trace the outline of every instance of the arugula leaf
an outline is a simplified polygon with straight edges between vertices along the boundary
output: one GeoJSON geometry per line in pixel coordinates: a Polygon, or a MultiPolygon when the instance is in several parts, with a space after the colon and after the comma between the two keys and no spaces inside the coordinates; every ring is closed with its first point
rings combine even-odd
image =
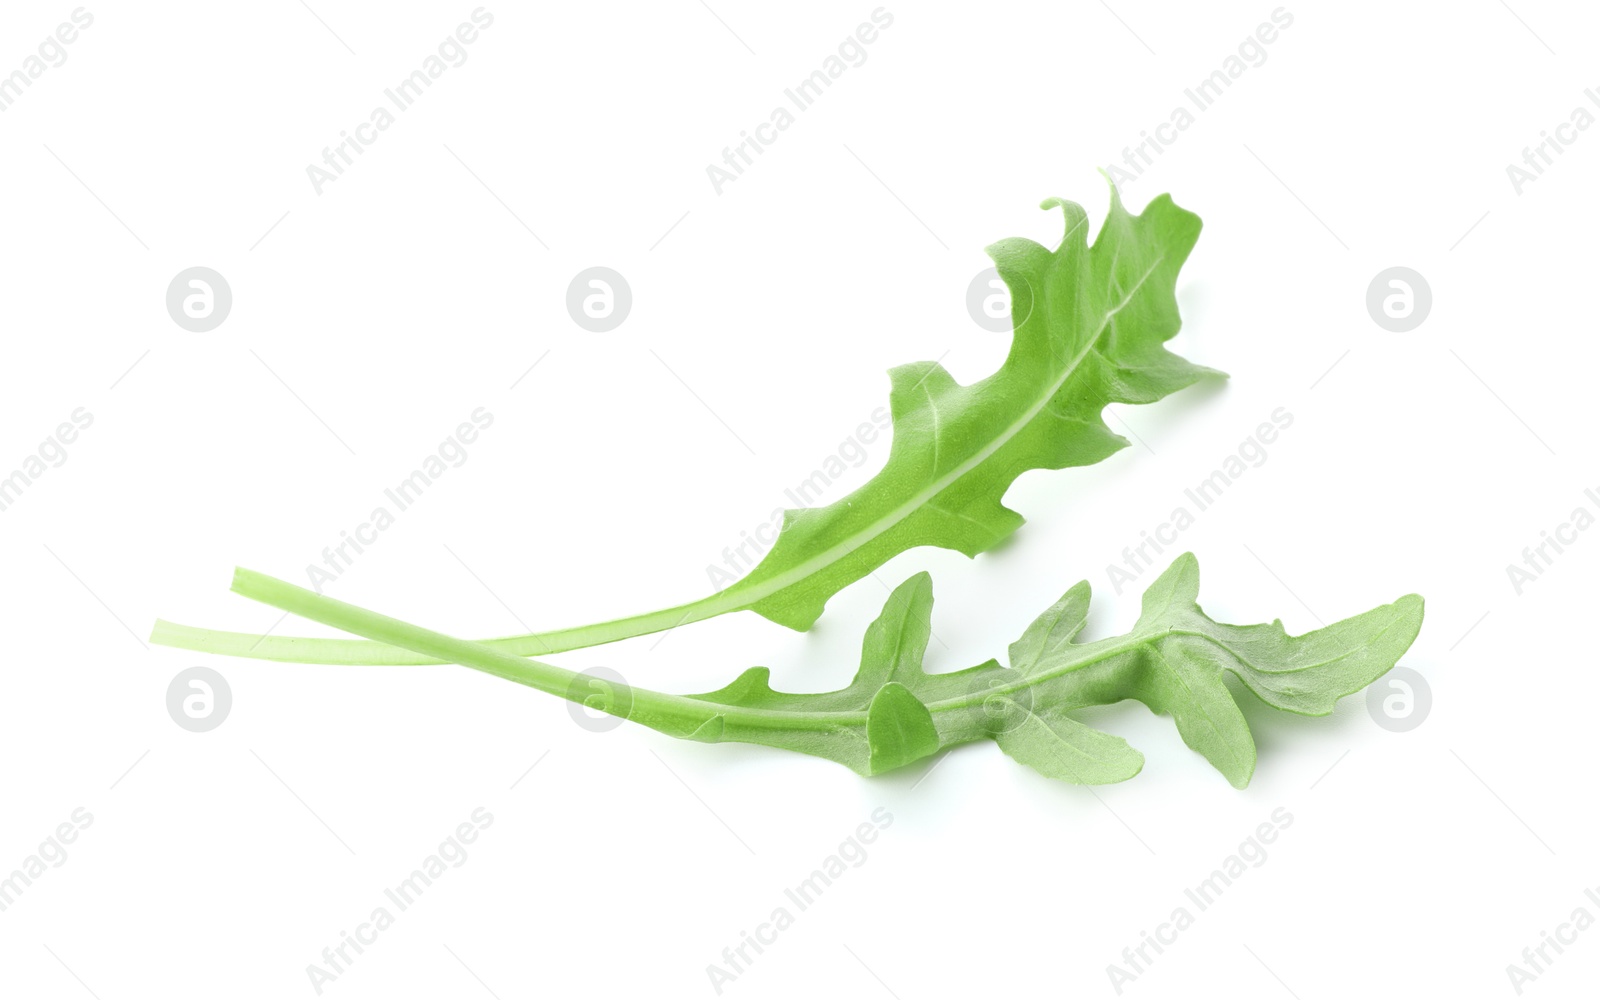
{"type": "Polygon", "coordinates": [[[1122,738],[1098,731],[1059,713],[1043,716],[1028,712],[1010,701],[1004,707],[1019,712],[1016,724],[993,734],[993,738],[1007,755],[1049,777],[1075,784],[1108,784],[1126,780],[1141,772],[1144,762],[1143,754],[1130,746],[1122,738]]]}
{"type": "MultiPolygon", "coordinates": [[[[833,595],[911,547],[938,546],[976,557],[1017,530],[1024,518],[1001,504],[1007,489],[1022,472],[1094,464],[1129,444],[1104,423],[1101,412],[1108,403],[1150,403],[1217,371],[1192,364],[1163,347],[1181,327],[1174,291],[1178,272],[1199,236],[1201,221],[1162,194],[1136,216],[1127,212],[1112,186],[1110,212],[1092,247],[1087,243],[1087,213],[1077,204],[1049,198],[1041,207],[1063,209],[1067,234],[1054,252],[1028,239],[1006,239],[987,248],[1012,296],[1014,339],[1006,361],[992,376],[963,387],[937,362],[912,363],[890,371],[893,440],[886,466],[862,488],[826,507],[787,510],[775,545],[749,574],[718,593],[680,606],[629,618],[550,632],[485,640],[485,644],[520,656],[546,654],[625,639],[745,609],[797,630],[809,629],[833,595]]],[[[432,662],[423,656],[360,640],[267,636],[215,631],[158,621],[151,638],[154,643],[208,652],[294,662],[398,664],[432,662]]]]}
{"type": "Polygon", "coordinates": [[[1138,217],[1125,211],[1113,186],[1110,214],[1092,249],[1087,245],[1087,214],[1076,204],[1050,198],[1043,207],[1062,207],[1068,232],[1055,252],[1026,239],[1007,239],[987,249],[1011,293],[1015,336],[1007,360],[993,376],[963,387],[937,362],[906,365],[890,371],[894,437],[886,469],[863,488],[827,507],[787,512],[781,535],[761,563],[725,592],[775,622],[803,631],[813,624],[832,595],[911,547],[933,545],[976,556],[1015,532],[1024,520],[1000,502],[1010,485],[1024,471],[1094,464],[1128,444],[1101,419],[1106,403],[1150,403],[1197,381],[1207,370],[1168,352],[1163,345],[1181,327],[1174,292],[1178,271],[1198,238],[1201,220],[1162,195],[1138,217]]]}
{"type": "MultiPolygon", "coordinates": [[[[1302,636],[1289,636],[1280,623],[1239,626],[1214,622],[1197,605],[1199,574],[1196,558],[1185,553],[1146,590],[1139,619],[1127,635],[1080,643],[1091,594],[1086,581],[1075,585],[1010,647],[1008,668],[994,661],[954,673],[928,674],[923,669],[933,602],[930,576],[920,572],[895,589],[865,635],[860,669],[846,688],[814,695],[773,691],[767,668],[752,668],[718,691],[682,697],[634,687],[611,702],[616,714],[669,735],[704,742],[743,742],[788,749],[833,760],[867,776],[897,769],[957,744],[991,738],[1008,755],[1048,777],[1078,785],[1123,781],[1141,771],[1144,756],[1120,739],[1070,718],[1072,710],[1134,699],[1173,717],[1186,743],[1206,757],[1236,788],[1247,786],[1257,759],[1251,733],[1222,676],[1232,671],[1269,706],[1305,715],[1326,715],[1338,699],[1361,689],[1391,668],[1415,639],[1423,618],[1423,600],[1414,594],[1302,636]]],[[[575,698],[577,673],[481,644],[445,636],[240,569],[233,590],[252,599],[434,660],[459,663],[554,694],[575,698]]]]}

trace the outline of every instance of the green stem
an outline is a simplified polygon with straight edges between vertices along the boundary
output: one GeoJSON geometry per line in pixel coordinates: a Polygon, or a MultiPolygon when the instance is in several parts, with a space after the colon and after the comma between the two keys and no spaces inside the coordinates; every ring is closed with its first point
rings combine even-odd
{"type": "MultiPolygon", "coordinates": [[[[285,662],[343,665],[420,665],[450,661],[379,641],[363,639],[280,636],[205,629],[157,619],[151,634],[151,643],[208,653],[285,662]]],[[[475,641],[476,645],[514,656],[546,655],[642,636],[742,609],[746,603],[724,591],[687,604],[611,621],[545,632],[475,641]]],[[[346,608],[353,606],[302,588],[292,587],[304,595],[303,607],[346,608]]],[[[274,579],[240,568],[235,576],[235,591],[241,578],[268,580],[274,579]]],[[[295,611],[312,620],[322,620],[317,614],[295,611]]],[[[274,581],[287,588],[293,585],[274,581]]]]}
{"type": "MultiPolygon", "coordinates": [[[[591,692],[586,675],[477,642],[457,639],[352,605],[242,567],[236,571],[232,589],[245,597],[361,637],[374,644],[409,652],[417,663],[456,663],[580,703],[591,692]]],[[[868,774],[866,729],[869,713],[865,708],[823,711],[749,707],[627,686],[622,710],[604,709],[615,715],[679,738],[746,742],[794,749],[832,759],[868,774]]],[[[1138,632],[1077,647],[1075,656],[1040,673],[975,691],[963,680],[967,673],[927,676],[931,696],[925,705],[933,717],[940,718],[941,748],[987,735],[981,717],[985,700],[995,696],[1011,697],[1021,689],[1066,681],[1066,675],[1112,660],[1151,641],[1152,637],[1138,632]]],[[[1065,710],[1091,703],[1058,696],[1054,704],[1065,710]]]]}
{"type": "MultiPolygon", "coordinates": [[[[379,646],[413,657],[405,662],[420,664],[457,663],[561,697],[572,697],[583,675],[568,669],[498,649],[490,644],[457,639],[343,602],[254,571],[237,568],[231,589],[242,596],[362,637],[368,641],[334,640],[363,648],[379,646]]],[[[636,705],[641,699],[655,709],[681,708],[693,700],[641,689],[631,689],[636,705]]],[[[701,703],[694,703],[697,707],[712,708],[701,703]]]]}
{"type": "MultiPolygon", "coordinates": [[[[236,570],[232,590],[250,599],[415,655],[417,663],[456,663],[582,704],[591,691],[586,676],[555,665],[498,650],[486,644],[448,636],[355,606],[241,567],[236,570]]],[[[788,746],[785,734],[795,733],[817,753],[859,769],[864,765],[864,739],[849,736],[849,728],[865,728],[865,711],[808,713],[725,705],[694,698],[627,686],[623,711],[603,710],[679,738],[694,738],[708,722],[716,724],[710,741],[726,740],[788,746]],[[818,747],[819,734],[831,746],[818,747]]]]}

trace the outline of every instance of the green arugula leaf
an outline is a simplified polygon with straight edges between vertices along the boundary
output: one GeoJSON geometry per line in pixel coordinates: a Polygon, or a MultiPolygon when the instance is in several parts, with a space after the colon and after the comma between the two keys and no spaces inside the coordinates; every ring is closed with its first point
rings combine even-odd
{"type": "Polygon", "coordinates": [[[869,750],[868,773],[880,773],[895,769],[935,753],[940,749],[940,738],[929,709],[906,687],[898,682],[889,682],[879,689],[870,703],[867,719],[867,739],[869,750]]]}
{"type": "MultiPolygon", "coordinates": [[[[929,674],[923,671],[933,600],[930,577],[918,573],[894,590],[864,639],[860,669],[846,688],[816,695],[773,691],[767,668],[751,668],[723,689],[685,697],[636,688],[608,701],[614,713],[672,736],[706,742],[744,742],[792,750],[833,760],[868,776],[900,768],[957,744],[991,738],[1008,755],[1048,777],[1078,785],[1123,781],[1141,771],[1144,757],[1120,738],[1091,728],[1069,717],[1073,710],[1132,699],[1173,717],[1184,740],[1242,789],[1252,776],[1257,756],[1250,730],[1222,675],[1232,671],[1269,706],[1306,715],[1327,715],[1338,699],[1363,688],[1392,667],[1415,639],[1423,619],[1423,600],[1415,594],[1301,636],[1289,636],[1280,623],[1240,626],[1214,622],[1198,606],[1198,561],[1185,553],[1146,590],[1139,619],[1127,635],[1079,643],[1091,595],[1087,582],[1075,585],[1010,647],[1009,668],[993,661],[953,673],[929,674]]],[[[557,695],[578,698],[580,674],[401,622],[241,569],[233,588],[248,598],[435,660],[459,663],[557,695]]]]}
{"type": "Polygon", "coordinates": [[[992,736],[1007,755],[1048,777],[1074,784],[1108,784],[1126,780],[1138,774],[1144,765],[1144,755],[1120,738],[1091,728],[1060,713],[1042,716],[1008,701],[1004,707],[1017,713],[1017,720],[992,736]]]}
{"type": "MultiPolygon", "coordinates": [[[[1138,216],[1128,213],[1112,187],[1110,211],[1092,247],[1087,241],[1088,213],[1073,203],[1050,198],[1041,207],[1062,209],[1067,233],[1053,252],[1028,239],[1007,239],[987,248],[1012,297],[1014,337],[1007,359],[993,375],[962,387],[936,362],[909,364],[890,371],[893,440],[886,466],[864,486],[829,506],[787,511],[776,544],[749,574],[716,594],[681,606],[630,618],[545,633],[487,640],[485,644],[517,656],[545,654],[628,638],[736,611],[751,610],[792,629],[808,630],[833,595],[911,547],[938,546],[976,557],[1016,531],[1024,519],[1001,503],[1010,485],[1023,471],[1093,465],[1128,444],[1101,419],[1108,403],[1151,403],[1216,372],[1175,356],[1163,346],[1181,327],[1174,291],[1179,270],[1199,237],[1200,219],[1161,195],[1138,216]]],[[[151,641],[182,648],[267,659],[327,663],[423,663],[425,656],[358,640],[263,636],[206,630],[159,621],[151,641]]]]}
{"type": "Polygon", "coordinates": [[[1128,444],[1101,419],[1107,403],[1150,403],[1193,383],[1209,371],[1174,355],[1163,346],[1181,327],[1174,291],[1178,272],[1198,237],[1201,220],[1162,195],[1138,217],[1126,212],[1112,187],[1111,212],[1092,249],[1087,242],[1088,216],[1078,204],[1051,199],[1043,207],[1062,207],[1067,233],[1055,252],[1026,239],[1003,240],[988,249],[1011,294],[1015,335],[1007,360],[993,376],[963,387],[938,363],[909,364],[890,371],[894,436],[887,467],[865,487],[827,507],[788,512],[779,538],[760,564],[725,592],[771,620],[801,630],[811,627],[832,595],[911,547],[933,545],[975,556],[1010,536],[1024,520],[1000,502],[1012,482],[1024,471],[1094,464],[1128,444]]]}

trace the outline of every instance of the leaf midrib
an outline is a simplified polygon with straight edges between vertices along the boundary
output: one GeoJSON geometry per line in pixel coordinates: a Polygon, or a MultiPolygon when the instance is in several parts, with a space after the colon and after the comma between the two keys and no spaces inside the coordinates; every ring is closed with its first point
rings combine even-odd
{"type": "Polygon", "coordinates": [[[1166,257],[1161,254],[1138,280],[1118,304],[1104,314],[1098,327],[1059,378],[1031,404],[1022,417],[1015,421],[981,450],[946,475],[938,478],[892,512],[792,568],[744,591],[736,583],[716,596],[735,594],[741,597],[753,592],[757,596],[732,606],[729,610],[747,608],[807,578],[822,568],[837,562],[900,524],[952,485],[991,457],[1032,423],[1074,374],[1105,332],[1112,318],[1128,305],[1166,257]]]}

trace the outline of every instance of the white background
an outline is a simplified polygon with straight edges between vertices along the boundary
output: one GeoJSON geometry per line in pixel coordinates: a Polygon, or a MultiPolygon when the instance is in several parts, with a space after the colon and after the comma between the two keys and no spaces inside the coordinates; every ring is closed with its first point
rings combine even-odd
{"type": "MultiPolygon", "coordinates": [[[[1295,23],[1125,194],[1133,209],[1165,190],[1206,222],[1177,290],[1186,324],[1173,349],[1233,377],[1147,407],[1115,407],[1111,426],[1139,439],[1099,467],[1023,476],[1007,499],[1029,522],[1010,545],[977,559],[918,549],[837,596],[814,632],[798,635],[746,613],[558,660],[674,691],[705,690],[760,662],[791,690],[842,685],[888,585],[929,568],[938,600],[929,669],[957,669],[994,656],[1076,579],[1095,584],[1094,636],[1127,627],[1138,601],[1107,586],[1106,571],[1279,406],[1295,425],[1181,540],[1203,565],[1202,603],[1219,619],[1307,628],[1419,591],[1428,619],[1405,664],[1429,678],[1433,713],[1412,733],[1385,732],[1356,696],[1325,720],[1248,709],[1261,750],[1254,783],[1238,792],[1140,705],[1094,716],[1148,754],[1139,778],[1095,791],[1053,784],[983,744],[878,780],[777,750],[679,743],[632,725],[597,734],[575,724],[564,702],[459,668],[337,668],[226,660],[144,645],[154,618],[261,631],[279,616],[226,592],[235,563],[297,580],[478,406],[495,425],[329,592],[458,635],[499,635],[644,611],[708,593],[707,571],[887,399],[887,367],[937,357],[964,383],[993,371],[1007,342],[969,319],[964,293],[998,237],[1058,241],[1061,215],[1034,207],[1048,195],[1106,210],[1100,175],[1271,16],[1271,2],[890,5],[893,27],[736,182],[717,195],[704,171],[871,15],[871,2],[491,6],[493,28],[321,196],[304,171],[470,16],[474,4],[287,1],[228,6],[188,1],[91,6],[95,24],[0,117],[5,351],[0,467],[7,475],[80,405],[95,423],[0,519],[6,637],[0,871],[19,864],[78,806],[94,823],[0,918],[7,996],[313,997],[306,971],[478,806],[495,817],[478,842],[326,992],[338,996],[715,995],[706,971],[880,806],[894,823],[723,995],[953,997],[1000,991],[1115,997],[1107,971],[1278,807],[1293,826],[1124,996],[1515,996],[1505,968],[1600,886],[1591,772],[1597,680],[1589,638],[1600,542],[1587,533],[1519,596],[1505,571],[1600,485],[1592,441],[1597,128],[1518,196],[1505,171],[1598,87],[1594,12],[1547,0],[1289,5],[1295,23]],[[592,264],[625,274],[635,307],[619,330],[588,334],[567,316],[566,284],[592,264]],[[233,714],[213,733],[184,732],[164,708],[172,675],[202,663],[224,672],[233,714]],[[163,307],[172,276],[200,264],[227,276],[234,311],[213,333],[180,330],[163,307]],[[1393,264],[1424,274],[1435,304],[1420,329],[1386,333],[1366,313],[1367,283],[1393,264]]],[[[0,74],[18,68],[73,8],[30,0],[0,10],[0,74]]],[[[1600,932],[1588,931],[1528,992],[1572,997],[1600,971],[1600,932]]],[[[826,501],[865,481],[888,453],[882,440],[826,501]]]]}

